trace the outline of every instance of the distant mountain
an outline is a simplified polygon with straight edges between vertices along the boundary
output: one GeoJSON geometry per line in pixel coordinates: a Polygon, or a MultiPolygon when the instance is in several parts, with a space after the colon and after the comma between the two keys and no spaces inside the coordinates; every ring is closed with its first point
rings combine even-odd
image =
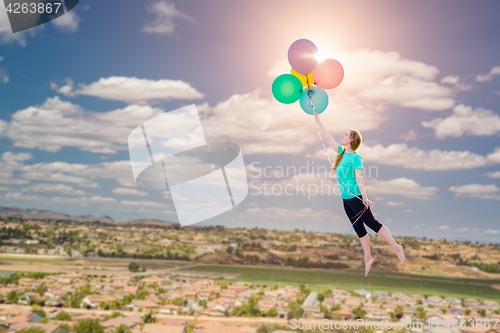
{"type": "Polygon", "coordinates": [[[26,219],[43,220],[49,219],[50,220],[68,220],[78,222],[93,222],[110,223],[114,222],[114,219],[108,216],[103,216],[98,218],[92,215],[78,215],[72,216],[68,215],[45,210],[29,209],[21,209],[15,206],[9,207],[4,207],[0,206],[0,217],[4,218],[7,217],[13,217],[26,219]]]}

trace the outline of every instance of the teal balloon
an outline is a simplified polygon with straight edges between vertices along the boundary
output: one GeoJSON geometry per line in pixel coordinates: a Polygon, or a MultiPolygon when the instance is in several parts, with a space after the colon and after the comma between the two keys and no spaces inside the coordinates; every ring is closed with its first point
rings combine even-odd
{"type": "Polygon", "coordinates": [[[290,104],[296,102],[301,96],[303,88],[300,80],[295,76],[291,74],[284,74],[277,77],[274,81],[272,85],[272,92],[275,99],[282,103],[286,104],[290,104]]]}
{"type": "MultiPolygon", "coordinates": [[[[328,96],[325,90],[316,86],[311,86],[311,95],[314,106],[316,113],[320,114],[327,108],[328,104],[328,96]]],[[[313,108],[311,107],[307,89],[304,90],[300,99],[300,104],[302,109],[307,113],[311,115],[313,114],[313,108]]]]}

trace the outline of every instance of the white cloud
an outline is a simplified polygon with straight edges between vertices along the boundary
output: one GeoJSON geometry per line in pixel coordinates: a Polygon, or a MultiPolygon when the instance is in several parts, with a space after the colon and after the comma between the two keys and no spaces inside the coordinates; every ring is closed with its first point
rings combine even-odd
{"type": "Polygon", "coordinates": [[[0,67],[0,83],[8,83],[9,81],[9,77],[6,70],[5,69],[0,67]]]}
{"type": "Polygon", "coordinates": [[[392,194],[420,200],[430,200],[437,197],[436,193],[440,190],[436,187],[423,187],[413,180],[406,178],[399,178],[386,181],[378,179],[368,178],[365,180],[367,192],[369,195],[384,194],[392,194]]]}
{"type": "Polygon", "coordinates": [[[160,1],[147,6],[147,11],[155,14],[156,16],[155,20],[145,25],[141,30],[148,33],[153,33],[169,35],[173,34],[175,27],[174,20],[181,19],[189,22],[193,22],[192,18],[176,9],[174,3],[165,1],[160,1]]]}
{"type": "Polygon", "coordinates": [[[435,136],[438,138],[443,139],[447,137],[458,137],[464,134],[483,136],[486,135],[492,135],[500,133],[500,117],[493,112],[493,111],[481,108],[474,110],[470,107],[463,105],[458,105],[453,110],[453,115],[446,118],[437,118],[430,121],[421,122],[424,127],[433,128],[435,131],[435,136]]]}
{"type": "MultiPolygon", "coordinates": [[[[84,177],[66,174],[61,172],[54,172],[51,170],[43,170],[49,166],[42,163],[32,166],[34,167],[24,167],[23,170],[34,170],[32,171],[27,171],[19,175],[21,178],[33,180],[51,181],[58,182],[65,182],[72,183],[80,187],[89,188],[100,188],[100,184],[84,177]]],[[[75,170],[77,174],[81,169],[77,169],[79,170],[75,170]]],[[[69,163],[68,166],[72,166],[69,163]]]]}
{"type": "Polygon", "coordinates": [[[147,196],[148,194],[147,192],[141,191],[136,190],[138,189],[130,188],[115,188],[111,191],[114,193],[124,195],[130,195],[147,196]]]}
{"type": "Polygon", "coordinates": [[[80,190],[76,190],[71,186],[63,184],[54,184],[40,183],[38,184],[29,186],[22,189],[22,191],[45,192],[55,192],[68,195],[84,195],[85,193],[84,191],[80,190]]]}
{"type": "Polygon", "coordinates": [[[458,76],[454,76],[450,75],[445,77],[440,81],[443,83],[448,83],[454,85],[458,84],[459,80],[460,82],[460,77],[458,76]]]}
{"type": "Polygon", "coordinates": [[[485,234],[496,234],[500,232],[499,230],[490,229],[486,229],[488,230],[485,230],[485,234]]]}
{"type": "Polygon", "coordinates": [[[458,76],[454,76],[450,75],[451,76],[444,77],[441,81],[441,83],[446,83],[454,86],[456,89],[461,90],[472,90],[472,86],[464,83],[462,83],[462,79],[458,76]]]}
{"type": "MultiPolygon", "coordinates": [[[[0,83],[7,83],[9,82],[9,78],[5,69],[0,67],[0,83]]],[[[0,56],[0,63],[4,58],[0,56]]]]}
{"type": "Polygon", "coordinates": [[[8,126],[8,123],[7,122],[0,119],[0,137],[4,136],[4,132],[8,126]]]}
{"type": "Polygon", "coordinates": [[[401,139],[405,141],[411,141],[415,140],[418,136],[418,134],[413,129],[408,132],[408,133],[401,135],[400,136],[401,139]]]}
{"type": "Polygon", "coordinates": [[[484,176],[492,178],[500,178],[500,171],[495,171],[497,172],[492,172],[484,174],[484,176]]]}
{"type": "Polygon", "coordinates": [[[469,184],[467,185],[457,186],[453,186],[448,189],[452,192],[455,193],[455,197],[472,197],[476,198],[487,199],[500,200],[499,188],[493,184],[488,185],[478,184],[469,184]]]}
{"type": "Polygon", "coordinates": [[[397,207],[401,206],[405,206],[407,205],[403,202],[399,202],[389,201],[385,204],[388,206],[393,206],[397,207]]]}
{"type": "Polygon", "coordinates": [[[406,213],[413,213],[413,210],[409,209],[402,210],[406,213]]]}
{"type": "Polygon", "coordinates": [[[487,159],[492,163],[496,163],[496,164],[500,163],[500,147],[496,147],[493,153],[487,155],[487,159]]]}
{"type": "Polygon", "coordinates": [[[99,81],[86,85],[80,83],[77,90],[73,90],[73,82],[70,78],[66,79],[66,85],[60,87],[55,83],[51,83],[51,88],[58,92],[70,97],[77,95],[84,95],[95,96],[101,98],[122,101],[128,103],[146,104],[150,101],[160,100],[183,99],[199,99],[204,97],[204,94],[200,93],[189,84],[180,80],[167,80],[169,79],[155,80],[141,79],[133,77],[121,77],[113,76],[108,78],[100,78],[99,81]]]}
{"type": "Polygon", "coordinates": [[[27,160],[32,159],[34,158],[31,153],[16,153],[18,154],[11,152],[6,152],[2,155],[1,159],[4,161],[19,161],[19,162],[27,160]]]}
{"type": "Polygon", "coordinates": [[[81,21],[80,17],[76,14],[74,10],[68,12],[63,15],[52,21],[51,22],[58,28],[62,31],[72,33],[77,31],[79,22],[81,21]]]}
{"type": "Polygon", "coordinates": [[[475,78],[478,82],[482,82],[491,81],[491,80],[495,74],[496,75],[500,74],[500,66],[496,66],[492,68],[488,74],[484,75],[479,75],[475,78]]]}
{"type": "Polygon", "coordinates": [[[13,142],[14,147],[33,148],[51,152],[59,152],[63,146],[76,147],[82,150],[96,153],[115,154],[119,150],[128,150],[127,138],[131,131],[145,121],[164,113],[161,109],[149,106],[129,105],[124,108],[106,112],[98,112],[86,111],[81,107],[70,102],[62,101],[57,97],[47,99],[42,105],[29,107],[23,110],[19,110],[12,115],[12,120],[4,131],[4,135],[13,142]]]}
{"type": "Polygon", "coordinates": [[[149,207],[164,208],[168,207],[168,204],[162,203],[153,202],[149,201],[135,201],[127,200],[124,200],[120,201],[120,204],[126,206],[144,206],[149,207]]]}
{"type": "Polygon", "coordinates": [[[69,78],[65,79],[66,83],[65,85],[60,87],[55,83],[54,82],[50,83],[51,89],[55,90],[59,93],[64,94],[64,95],[69,97],[73,97],[76,95],[74,91],[73,90],[73,81],[69,78]]]}
{"type": "Polygon", "coordinates": [[[452,229],[447,226],[447,225],[443,225],[439,227],[439,229],[444,230],[449,230],[452,229]]]}

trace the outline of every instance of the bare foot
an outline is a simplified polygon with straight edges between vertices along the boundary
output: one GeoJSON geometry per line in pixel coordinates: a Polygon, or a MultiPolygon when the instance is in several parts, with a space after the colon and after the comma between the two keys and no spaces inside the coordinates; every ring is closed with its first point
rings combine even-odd
{"type": "Polygon", "coordinates": [[[396,252],[398,258],[405,267],[406,264],[406,260],[405,255],[403,251],[403,247],[402,245],[398,245],[399,249],[396,252]]]}
{"type": "Polygon", "coordinates": [[[371,267],[374,262],[374,258],[372,257],[370,260],[366,261],[365,262],[365,276],[366,278],[371,267]]]}

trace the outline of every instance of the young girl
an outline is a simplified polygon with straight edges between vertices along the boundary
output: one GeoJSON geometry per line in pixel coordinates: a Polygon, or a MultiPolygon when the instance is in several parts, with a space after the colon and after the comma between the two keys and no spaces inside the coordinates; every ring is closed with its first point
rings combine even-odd
{"type": "Polygon", "coordinates": [[[370,249],[370,239],[365,228],[364,223],[366,225],[385,239],[397,255],[399,260],[405,265],[406,261],[402,246],[396,243],[388,228],[377,221],[374,217],[371,211],[374,203],[367,198],[362,172],[362,158],[356,151],[360,146],[362,139],[360,133],[354,129],[350,129],[343,135],[339,145],[334,141],[331,135],[325,128],[321,122],[318,114],[314,111],[314,116],[319,125],[321,135],[325,140],[338,154],[333,168],[336,172],[340,188],[344,209],[352,224],[359,216],[359,219],[354,227],[363,248],[365,263],[365,277],[366,277],[374,261],[370,249]],[[366,205],[366,212],[362,212],[366,205]]]}

